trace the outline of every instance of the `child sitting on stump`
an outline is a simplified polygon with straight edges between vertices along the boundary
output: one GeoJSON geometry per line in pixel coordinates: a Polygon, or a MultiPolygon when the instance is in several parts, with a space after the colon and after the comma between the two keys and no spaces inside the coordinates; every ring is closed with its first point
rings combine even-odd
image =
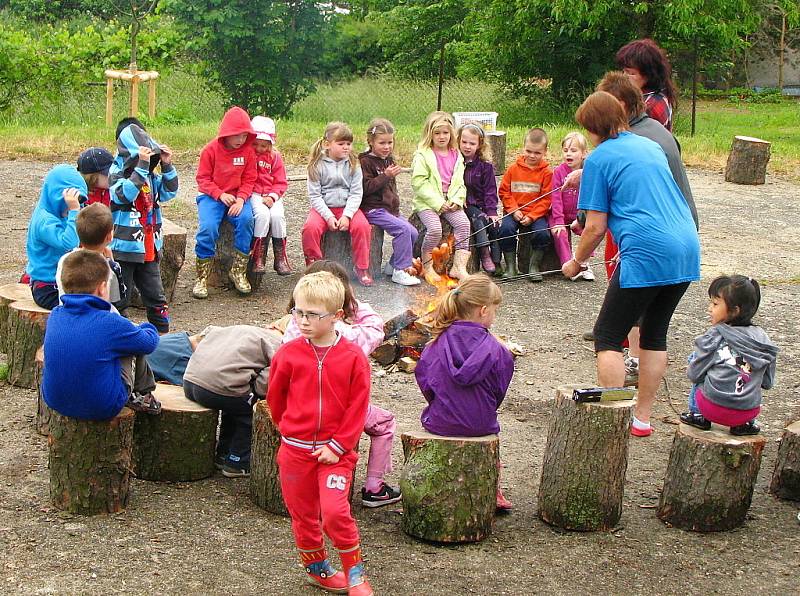
{"type": "MultiPolygon", "coordinates": [[[[132,391],[132,356],[153,352],[158,343],[158,332],[150,322],[136,325],[112,310],[108,294],[109,267],[104,256],[95,252],[82,249],[67,256],[63,263],[62,278],[65,293],[62,297],[63,305],[55,308],[50,315],[45,332],[44,345],[45,362],[43,371],[42,392],[45,403],[54,410],[65,416],[90,420],[103,420],[115,417],[129,401],[132,391]]],[[[160,404],[151,402],[143,404],[130,404],[136,409],[155,414],[160,413],[160,404]]]]}
{"type": "MultiPolygon", "coordinates": [[[[469,275],[446,294],[434,313],[432,333],[434,340],[426,346],[415,370],[416,380],[428,404],[421,414],[421,425],[430,433],[443,436],[481,436],[499,433],[500,428],[497,418],[497,410],[506,395],[514,370],[513,356],[489,331],[502,298],[501,290],[485,274],[469,275]]],[[[497,509],[507,511],[513,507],[497,487],[497,509]]]]}
{"type": "Polygon", "coordinates": [[[760,301],[760,288],[757,281],[740,275],[718,277],[711,282],[708,292],[710,300],[708,309],[712,326],[707,332],[695,339],[696,349],[689,358],[688,377],[694,384],[689,396],[689,411],[681,414],[680,418],[683,423],[708,431],[712,422],[729,427],[732,435],[754,435],[761,431],[755,420],[760,410],[763,390],[773,387],[778,349],[761,327],[752,324],[752,318],[757,312],[760,301]]]}

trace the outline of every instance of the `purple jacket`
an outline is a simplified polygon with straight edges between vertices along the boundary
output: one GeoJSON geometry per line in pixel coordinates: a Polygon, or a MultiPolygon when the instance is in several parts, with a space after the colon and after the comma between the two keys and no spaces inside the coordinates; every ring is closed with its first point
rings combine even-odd
{"type": "Polygon", "coordinates": [[[416,380],[428,404],[421,414],[421,425],[432,434],[447,436],[481,436],[500,432],[496,411],[503,401],[514,371],[512,354],[482,325],[466,321],[456,321],[435,340],[425,348],[415,370],[416,380]]]}
{"type": "Polygon", "coordinates": [[[493,164],[479,159],[465,161],[464,181],[467,189],[466,206],[472,206],[477,208],[487,215],[498,215],[497,209],[498,205],[497,186],[493,164]]]}
{"type": "MultiPolygon", "coordinates": [[[[554,191],[551,197],[551,210],[548,216],[548,225],[552,227],[556,225],[570,225],[577,217],[578,189],[572,188],[560,191],[554,191]]],[[[552,184],[553,190],[562,186],[567,176],[572,170],[566,162],[558,166],[553,173],[552,184]]]]}

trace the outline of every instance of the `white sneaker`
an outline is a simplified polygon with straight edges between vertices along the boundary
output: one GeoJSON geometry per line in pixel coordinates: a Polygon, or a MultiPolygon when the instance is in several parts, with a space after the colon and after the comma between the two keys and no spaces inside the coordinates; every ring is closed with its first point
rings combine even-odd
{"type": "Polygon", "coordinates": [[[384,267],[383,270],[383,274],[386,276],[393,276],[395,270],[394,269],[390,262],[387,262],[384,267]]]}
{"type": "Polygon", "coordinates": [[[596,279],[595,275],[594,274],[590,268],[587,269],[581,272],[583,279],[587,281],[595,281],[596,279]]]}
{"type": "Polygon", "coordinates": [[[402,285],[407,286],[411,286],[418,285],[422,282],[419,278],[412,276],[405,271],[396,269],[392,272],[391,278],[392,282],[402,285]]]}

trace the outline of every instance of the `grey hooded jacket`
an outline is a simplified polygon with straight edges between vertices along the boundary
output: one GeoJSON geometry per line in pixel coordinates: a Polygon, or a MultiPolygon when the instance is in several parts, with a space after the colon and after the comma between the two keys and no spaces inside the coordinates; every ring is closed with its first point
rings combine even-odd
{"type": "Polygon", "coordinates": [[[330,208],[344,208],[343,215],[351,219],[361,205],[363,193],[361,169],[357,161],[355,171],[352,170],[349,160],[345,159],[337,161],[325,155],[317,163],[318,176],[316,180],[307,179],[307,186],[311,207],[326,221],[333,216],[330,208]]]}

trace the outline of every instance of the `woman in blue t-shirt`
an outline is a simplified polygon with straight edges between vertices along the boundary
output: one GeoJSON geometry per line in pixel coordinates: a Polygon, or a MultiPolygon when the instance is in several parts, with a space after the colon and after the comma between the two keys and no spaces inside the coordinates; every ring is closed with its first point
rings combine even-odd
{"type": "Polygon", "coordinates": [[[627,117],[616,98],[605,92],[596,92],[589,96],[576,112],[576,119],[587,131],[596,148],[585,161],[581,182],[578,208],[587,211],[586,226],[573,258],[562,266],[564,276],[575,277],[609,228],[619,245],[619,265],[609,283],[604,302],[594,328],[599,384],[608,388],[624,385],[625,373],[622,344],[631,328],[641,319],[640,338],[639,392],[631,433],[636,436],[649,436],[652,431],[649,421],[656,392],[667,367],[666,340],[669,323],[676,307],[691,281],[700,280],[700,253],[699,240],[690,211],[669,169],[666,157],[659,145],[650,140],[627,131],[627,117]]]}

